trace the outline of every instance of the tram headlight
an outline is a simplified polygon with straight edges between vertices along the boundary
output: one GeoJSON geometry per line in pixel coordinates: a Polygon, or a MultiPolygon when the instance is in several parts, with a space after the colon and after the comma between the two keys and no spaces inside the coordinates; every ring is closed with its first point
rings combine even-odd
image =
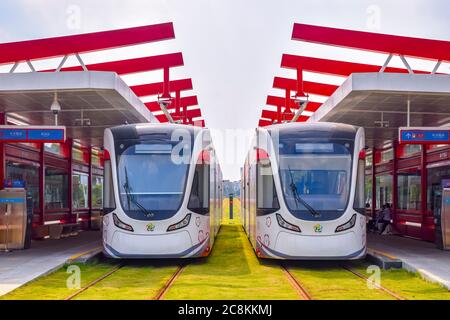
{"type": "Polygon", "coordinates": [[[167,230],[168,232],[170,231],[174,231],[185,227],[189,225],[191,217],[191,214],[187,214],[184,219],[177,223],[169,226],[167,230]]]}
{"type": "Polygon", "coordinates": [[[280,214],[276,214],[276,216],[279,226],[285,229],[297,232],[301,232],[301,229],[297,226],[290,223],[283,219],[283,218],[280,214]]]}
{"type": "Polygon", "coordinates": [[[350,220],[344,224],[341,225],[336,228],[335,232],[340,232],[353,228],[356,222],[356,219],[357,217],[355,213],[350,220]]]}
{"type": "Polygon", "coordinates": [[[133,227],[123,222],[119,219],[115,213],[113,214],[113,218],[115,226],[119,228],[127,231],[134,232],[134,231],[133,227]]]}

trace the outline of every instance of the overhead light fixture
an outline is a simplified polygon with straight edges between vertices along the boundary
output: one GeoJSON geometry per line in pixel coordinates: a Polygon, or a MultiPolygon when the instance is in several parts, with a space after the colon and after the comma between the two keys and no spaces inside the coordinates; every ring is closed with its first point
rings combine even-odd
{"type": "Polygon", "coordinates": [[[30,124],[17,119],[10,116],[7,117],[7,122],[12,123],[10,124],[21,126],[26,126],[30,124]]]}
{"type": "Polygon", "coordinates": [[[162,96],[158,96],[158,98],[157,102],[159,105],[162,111],[167,118],[170,123],[174,123],[174,121],[172,117],[168,111],[167,108],[172,102],[172,98],[169,93],[169,95],[165,95],[163,94],[162,96]]]}
{"type": "Polygon", "coordinates": [[[296,122],[300,116],[305,110],[309,102],[309,96],[308,94],[300,95],[296,94],[296,95],[292,97],[294,101],[298,106],[299,107],[293,118],[291,122],[296,122]]]}
{"type": "Polygon", "coordinates": [[[55,126],[58,126],[58,115],[61,110],[61,106],[58,101],[57,92],[55,92],[54,97],[54,99],[50,108],[50,109],[53,113],[55,117],[55,126]]]}

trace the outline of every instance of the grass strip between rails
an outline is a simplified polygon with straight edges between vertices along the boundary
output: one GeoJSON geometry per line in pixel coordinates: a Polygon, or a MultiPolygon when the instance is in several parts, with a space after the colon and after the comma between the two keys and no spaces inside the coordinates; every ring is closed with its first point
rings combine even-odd
{"type": "Polygon", "coordinates": [[[167,264],[160,265],[147,261],[138,261],[130,262],[125,266],[110,276],[76,297],[77,300],[150,300],[155,298],[160,290],[177,269],[176,260],[167,264]]]}
{"type": "MultiPolygon", "coordinates": [[[[421,278],[420,274],[413,273],[403,269],[391,269],[389,270],[381,270],[380,284],[385,287],[406,299],[411,300],[450,300],[450,292],[445,288],[438,284],[429,282],[421,278]]],[[[368,277],[372,277],[373,273],[368,272],[369,263],[363,263],[365,264],[353,265],[353,269],[368,277]]]]}
{"type": "Polygon", "coordinates": [[[277,264],[261,262],[257,258],[241,226],[230,221],[222,226],[210,257],[189,264],[167,293],[164,299],[238,299],[299,299],[298,295],[281,269],[277,264]]]}
{"type": "Polygon", "coordinates": [[[93,263],[91,264],[78,264],[66,265],[60,269],[50,274],[32,281],[1,297],[0,300],[61,300],[77,291],[77,289],[69,289],[67,285],[68,278],[75,274],[73,273],[68,273],[68,266],[78,266],[80,271],[80,283],[82,288],[109,271],[115,267],[115,264],[99,263],[93,263]]]}

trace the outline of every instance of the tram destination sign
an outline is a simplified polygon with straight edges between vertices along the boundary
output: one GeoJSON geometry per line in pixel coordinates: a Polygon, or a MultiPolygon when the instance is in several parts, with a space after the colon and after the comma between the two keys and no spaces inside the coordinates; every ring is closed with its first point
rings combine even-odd
{"type": "Polygon", "coordinates": [[[450,127],[399,127],[399,143],[408,144],[450,144],[450,127]]]}
{"type": "Polygon", "coordinates": [[[66,127],[62,126],[20,126],[0,125],[0,142],[7,143],[21,142],[36,143],[60,143],[65,142],[66,138],[66,127]]]}

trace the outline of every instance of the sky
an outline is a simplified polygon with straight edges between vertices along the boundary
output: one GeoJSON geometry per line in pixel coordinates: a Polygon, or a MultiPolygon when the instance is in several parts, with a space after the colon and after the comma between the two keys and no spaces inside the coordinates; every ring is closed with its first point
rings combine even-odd
{"type": "MultiPolygon", "coordinates": [[[[274,75],[295,78],[292,70],[281,70],[280,65],[282,53],[299,54],[333,59],[382,65],[387,55],[371,53],[356,53],[352,50],[305,43],[291,40],[293,22],[357,30],[450,41],[450,2],[445,0],[368,0],[304,1],[298,0],[151,0],[0,0],[0,43],[91,32],[168,22],[174,22],[176,39],[168,41],[81,55],[85,63],[90,63],[182,51],[185,65],[172,71],[171,79],[193,78],[194,91],[185,94],[196,94],[207,126],[211,128],[225,178],[235,180],[240,178],[240,168],[243,163],[249,138],[257,124],[268,93],[283,96],[283,92],[271,88],[274,75]]],[[[130,85],[163,80],[160,71],[125,76],[124,80],[130,85]]],[[[340,85],[344,78],[305,73],[306,80],[340,85]]],[[[420,70],[432,70],[434,62],[410,59],[411,66],[420,70]]],[[[36,63],[37,69],[59,65],[59,58],[36,63]]],[[[445,63],[440,66],[439,72],[450,73],[450,65],[445,63]]],[[[399,58],[394,58],[389,65],[402,67],[399,58]]],[[[310,100],[323,102],[325,98],[312,96],[310,100]]],[[[77,64],[75,58],[70,58],[66,65],[77,64]]],[[[6,72],[10,66],[0,66],[0,72],[6,72]]],[[[145,97],[144,101],[152,101],[155,97],[145,97]]],[[[26,72],[26,66],[22,66],[17,70],[26,72]]]]}

